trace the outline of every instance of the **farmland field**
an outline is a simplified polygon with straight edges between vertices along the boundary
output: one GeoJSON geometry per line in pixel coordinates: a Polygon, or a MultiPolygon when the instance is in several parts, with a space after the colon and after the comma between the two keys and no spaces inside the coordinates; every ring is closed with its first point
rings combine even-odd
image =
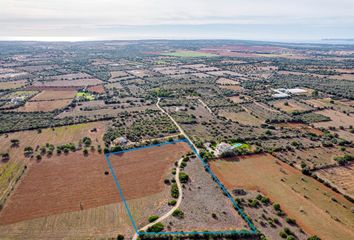
{"type": "Polygon", "coordinates": [[[102,145],[102,139],[106,126],[106,122],[98,122],[94,123],[80,124],[55,128],[43,129],[40,133],[37,131],[24,131],[6,134],[7,135],[0,135],[0,153],[8,152],[10,160],[0,163],[1,180],[0,187],[0,198],[1,202],[6,196],[5,195],[12,187],[12,185],[21,174],[25,165],[29,165],[33,162],[24,155],[24,147],[31,147],[36,150],[36,146],[43,146],[47,144],[59,145],[69,143],[69,142],[77,144],[83,137],[90,137],[93,145],[102,145]],[[18,139],[19,143],[16,147],[11,142],[12,139],[18,139]],[[92,129],[96,129],[96,131],[91,131],[92,129]]]}
{"type": "Polygon", "coordinates": [[[231,79],[223,78],[219,78],[216,83],[222,85],[237,85],[240,83],[231,79]]]}
{"type": "Polygon", "coordinates": [[[16,111],[21,112],[37,112],[41,111],[46,112],[54,111],[54,110],[63,108],[70,104],[71,103],[71,99],[63,99],[59,100],[41,101],[29,101],[25,103],[25,105],[20,107],[16,109],[16,111]]]}
{"type": "Polygon", "coordinates": [[[343,192],[343,193],[348,195],[354,198],[354,164],[350,164],[346,166],[339,166],[328,168],[321,169],[317,171],[316,172],[317,175],[323,179],[325,179],[329,181],[343,192]]]}
{"type": "Polygon", "coordinates": [[[334,158],[338,156],[342,156],[344,154],[350,154],[354,153],[354,149],[347,148],[344,152],[336,148],[329,148],[315,147],[317,148],[303,149],[296,149],[293,151],[287,151],[274,153],[277,157],[282,159],[285,161],[292,162],[300,169],[301,161],[311,168],[316,167],[321,167],[335,164],[334,158]]]}
{"type": "Polygon", "coordinates": [[[0,82],[0,90],[13,89],[22,87],[26,85],[27,81],[25,80],[17,80],[19,81],[14,81],[0,82]]]}
{"type": "Polygon", "coordinates": [[[74,91],[56,91],[44,90],[32,98],[31,97],[31,101],[46,101],[62,99],[73,99],[75,95],[76,92],[74,91]]]}
{"type": "Polygon", "coordinates": [[[274,202],[279,203],[284,212],[290,217],[295,218],[297,223],[303,229],[310,234],[315,234],[324,239],[352,239],[354,236],[354,223],[351,211],[352,204],[342,196],[336,193],[310,177],[304,176],[297,170],[269,155],[264,154],[247,157],[242,157],[232,160],[216,160],[211,162],[211,168],[221,181],[230,191],[235,188],[243,188],[249,190],[257,190],[269,198],[274,202]],[[256,170],[257,174],[248,174],[256,170]],[[331,200],[335,197],[336,201],[331,200]]]}
{"type": "Polygon", "coordinates": [[[304,111],[311,110],[311,107],[308,106],[299,102],[292,100],[277,100],[269,103],[275,107],[275,108],[279,108],[279,109],[288,113],[291,113],[296,111],[299,112],[304,111]]]}
{"type": "MultiPolygon", "coordinates": [[[[53,156],[50,158],[32,164],[27,172],[11,196],[0,215],[0,224],[8,224],[31,219],[69,212],[73,212],[97,207],[121,201],[115,183],[111,174],[105,174],[109,169],[103,155],[99,154],[91,153],[86,156],[80,153],[71,153],[66,155],[53,156]],[[32,201],[30,205],[26,204],[28,201],[32,201]]],[[[111,156],[110,160],[119,180],[126,199],[137,199],[163,192],[165,188],[163,181],[164,176],[176,160],[189,151],[189,146],[184,143],[178,143],[147,149],[139,150],[132,152],[111,156]]]]}
{"type": "Polygon", "coordinates": [[[322,127],[327,128],[332,126],[337,128],[341,126],[348,128],[351,124],[352,126],[354,122],[354,117],[351,115],[348,116],[348,115],[338,111],[332,110],[323,110],[321,111],[315,112],[317,113],[328,117],[332,120],[330,121],[314,123],[314,126],[317,127],[322,127]]]}
{"type": "Polygon", "coordinates": [[[38,81],[33,84],[34,86],[41,87],[65,87],[63,86],[72,87],[77,87],[90,86],[97,85],[102,83],[102,81],[98,79],[90,78],[92,79],[87,79],[69,80],[62,80],[44,81],[40,82],[38,81]]]}

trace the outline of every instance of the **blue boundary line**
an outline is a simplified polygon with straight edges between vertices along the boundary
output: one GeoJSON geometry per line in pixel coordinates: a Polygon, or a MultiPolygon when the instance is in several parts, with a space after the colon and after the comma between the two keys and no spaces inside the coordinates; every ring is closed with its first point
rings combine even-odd
{"type": "Polygon", "coordinates": [[[195,234],[205,234],[203,235],[214,234],[256,234],[257,230],[253,223],[249,219],[232,197],[228,191],[211,170],[206,162],[200,155],[188,139],[182,139],[176,140],[170,142],[168,141],[156,144],[153,144],[145,146],[128,149],[110,153],[106,153],[105,156],[106,161],[109,166],[111,172],[119,192],[121,196],[128,214],[131,222],[135,231],[139,236],[146,235],[171,235],[186,234],[190,235],[195,234]],[[122,189],[117,178],[110,161],[109,158],[110,155],[115,155],[133,151],[161,146],[169,144],[173,144],[183,142],[187,143],[194,153],[201,161],[206,171],[211,175],[213,179],[219,186],[230,200],[237,211],[248,225],[252,231],[244,230],[217,231],[210,231],[200,232],[196,231],[188,232],[139,232],[136,225],[126,200],[122,191],[122,189]]]}

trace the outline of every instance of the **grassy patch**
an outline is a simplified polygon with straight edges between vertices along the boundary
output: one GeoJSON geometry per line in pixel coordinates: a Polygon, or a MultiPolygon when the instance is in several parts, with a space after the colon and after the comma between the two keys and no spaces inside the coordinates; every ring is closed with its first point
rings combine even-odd
{"type": "Polygon", "coordinates": [[[79,92],[76,94],[76,98],[77,97],[80,99],[91,101],[94,100],[94,95],[90,94],[92,93],[84,92],[79,92]]]}

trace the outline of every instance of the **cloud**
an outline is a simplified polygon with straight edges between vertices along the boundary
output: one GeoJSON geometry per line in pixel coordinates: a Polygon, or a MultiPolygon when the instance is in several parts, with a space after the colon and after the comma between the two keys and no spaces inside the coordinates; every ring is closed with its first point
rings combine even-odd
{"type": "MultiPolygon", "coordinates": [[[[233,25],[237,26],[242,25],[281,25],[285,26],[302,25],[307,25],[311,28],[318,26],[322,28],[327,26],[328,28],[348,26],[354,23],[354,1],[350,0],[299,0],[295,1],[283,0],[182,0],[175,1],[165,0],[65,0],[58,1],[41,0],[0,0],[0,37],[7,38],[23,36],[62,36],[67,35],[74,36],[88,35],[96,38],[103,39],[108,37],[105,26],[128,26],[132,27],[143,26],[147,27],[152,26],[169,25],[191,26],[217,24],[225,26],[233,25]]],[[[108,36],[115,37],[112,29],[108,36]]],[[[354,35],[353,31],[348,27],[347,31],[354,35]]],[[[180,35],[180,37],[188,38],[188,36],[180,35]]],[[[274,31],[275,35],[280,33],[274,31]]],[[[148,37],[148,32],[144,36],[148,37]]]]}

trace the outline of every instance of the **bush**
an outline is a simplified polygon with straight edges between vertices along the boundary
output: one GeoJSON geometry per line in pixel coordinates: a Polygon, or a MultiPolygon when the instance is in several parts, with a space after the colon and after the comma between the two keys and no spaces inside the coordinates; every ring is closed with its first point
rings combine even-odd
{"type": "Polygon", "coordinates": [[[288,235],[293,235],[293,234],[289,228],[284,228],[284,232],[288,235]]]}
{"type": "Polygon", "coordinates": [[[174,198],[178,198],[179,196],[179,192],[178,187],[176,183],[173,183],[171,186],[171,196],[174,198]]]}
{"type": "Polygon", "coordinates": [[[280,237],[285,239],[286,237],[287,239],[287,235],[284,231],[280,231],[279,234],[280,237]]]}
{"type": "Polygon", "coordinates": [[[307,240],[321,240],[318,236],[314,235],[314,236],[309,237],[307,240]]]}
{"type": "Polygon", "coordinates": [[[124,236],[120,234],[117,236],[117,240],[124,240],[124,236]]]}
{"type": "Polygon", "coordinates": [[[182,172],[180,172],[179,175],[179,179],[181,183],[187,183],[189,179],[189,177],[186,173],[182,172]]]}
{"type": "Polygon", "coordinates": [[[156,215],[153,215],[149,217],[148,220],[150,223],[155,221],[160,217],[156,215]]]}
{"type": "Polygon", "coordinates": [[[173,199],[172,201],[171,199],[168,203],[169,206],[175,206],[177,202],[177,201],[173,199]]]}
{"type": "Polygon", "coordinates": [[[292,225],[296,225],[296,220],[288,217],[285,218],[285,219],[287,223],[291,224],[292,225]]]}
{"type": "Polygon", "coordinates": [[[296,240],[296,238],[294,236],[290,235],[287,237],[287,240],[296,240]]]}
{"type": "Polygon", "coordinates": [[[281,211],[281,209],[280,204],[276,204],[278,203],[274,204],[273,203],[273,207],[275,211],[281,211]]]}
{"type": "Polygon", "coordinates": [[[184,212],[182,210],[178,209],[176,209],[172,214],[172,216],[180,219],[184,218],[184,212]]]}
{"type": "Polygon", "coordinates": [[[147,232],[160,232],[164,229],[164,225],[161,223],[159,222],[153,225],[147,229],[147,232]]]}

